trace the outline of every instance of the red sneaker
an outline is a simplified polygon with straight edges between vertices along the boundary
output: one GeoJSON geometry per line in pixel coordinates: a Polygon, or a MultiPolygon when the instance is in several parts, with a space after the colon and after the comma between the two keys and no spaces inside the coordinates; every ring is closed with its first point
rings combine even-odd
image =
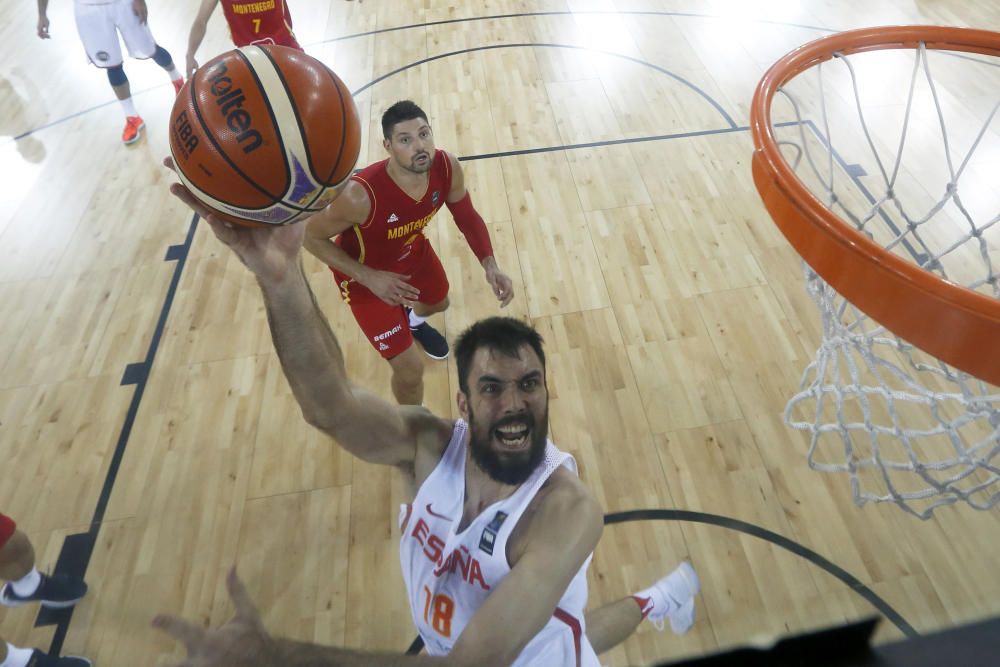
{"type": "Polygon", "coordinates": [[[127,145],[134,143],[140,138],[141,133],[145,126],[141,117],[137,116],[129,116],[126,120],[126,124],[122,134],[122,141],[127,145]]]}
{"type": "Polygon", "coordinates": [[[184,82],[183,78],[179,78],[171,81],[173,85],[175,90],[175,96],[179,94],[184,82]]]}

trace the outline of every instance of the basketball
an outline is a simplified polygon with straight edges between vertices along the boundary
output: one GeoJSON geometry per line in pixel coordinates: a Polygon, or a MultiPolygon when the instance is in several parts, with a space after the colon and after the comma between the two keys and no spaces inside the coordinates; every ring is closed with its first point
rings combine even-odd
{"type": "Polygon", "coordinates": [[[351,175],[360,151],[360,124],[353,98],[342,80],[321,62],[295,49],[272,45],[244,47],[224,53],[201,66],[179,92],[171,114],[169,144],[179,180],[203,203],[217,212],[221,219],[244,225],[284,225],[299,221],[324,208],[336,195],[337,187],[351,175]]]}

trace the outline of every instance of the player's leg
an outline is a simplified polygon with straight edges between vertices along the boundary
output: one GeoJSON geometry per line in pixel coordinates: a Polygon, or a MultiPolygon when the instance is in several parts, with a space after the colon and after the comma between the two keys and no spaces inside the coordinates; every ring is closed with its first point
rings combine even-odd
{"type": "Polygon", "coordinates": [[[687,632],[694,623],[694,598],[700,590],[700,582],[692,566],[684,561],[680,566],[648,588],[635,594],[586,612],[587,637],[597,655],[609,650],[629,637],[644,619],[649,619],[658,629],[662,629],[664,619],[669,621],[673,632],[680,634],[687,632]]]}
{"type": "MultiPolygon", "coordinates": [[[[34,566],[34,551],[30,541],[25,534],[17,529],[15,523],[10,518],[0,513],[0,578],[10,580],[0,593],[5,594],[8,587],[19,583],[27,585],[21,592],[31,592],[32,586],[36,591],[42,586],[44,575],[39,574],[34,566]],[[37,579],[37,583],[31,583],[37,579]]],[[[15,647],[0,637],[0,667],[25,667],[30,664],[34,667],[90,667],[90,661],[82,658],[62,658],[47,656],[39,650],[15,647]]]]}
{"type": "Polygon", "coordinates": [[[58,608],[73,606],[86,594],[87,586],[81,579],[61,574],[46,575],[39,572],[35,566],[35,555],[31,542],[24,533],[16,529],[9,530],[13,523],[9,518],[0,515],[0,521],[8,527],[9,536],[0,548],[0,577],[7,582],[0,589],[0,605],[15,607],[38,601],[44,606],[58,608]]]}
{"type": "Polygon", "coordinates": [[[392,370],[391,384],[394,397],[399,404],[422,405],[424,388],[423,381],[424,360],[417,347],[411,344],[404,352],[388,360],[392,370]]]}
{"type": "Polygon", "coordinates": [[[349,304],[353,315],[369,342],[392,367],[392,377],[391,384],[394,397],[401,404],[421,405],[423,396],[423,359],[413,342],[403,307],[387,304],[371,294],[357,288],[352,295],[342,287],[342,295],[349,304]]]}
{"type": "Polygon", "coordinates": [[[420,290],[420,302],[414,304],[413,308],[408,310],[408,322],[412,337],[421,345],[427,355],[438,360],[447,358],[450,350],[446,338],[426,321],[426,317],[447,309],[450,304],[448,297],[449,285],[445,271],[432,247],[428,244],[424,255],[418,267],[410,272],[411,277],[410,282],[420,290]]]}
{"type": "MultiPolygon", "coordinates": [[[[425,303],[421,302],[415,303],[411,311],[417,318],[424,319],[434,314],[445,311],[450,305],[450,301],[447,296],[443,299],[434,303],[425,303]]],[[[411,323],[414,321],[411,317],[411,323]]]]}
{"type": "Polygon", "coordinates": [[[137,59],[146,59],[151,58],[168,73],[175,89],[175,94],[179,92],[183,82],[183,75],[175,66],[170,53],[156,42],[152,34],[148,21],[142,22],[136,14],[130,1],[123,2],[119,1],[116,6],[116,25],[124,40],[130,56],[137,59]]]}
{"type": "Polygon", "coordinates": [[[438,360],[446,359],[450,352],[450,349],[446,339],[441,333],[425,320],[429,316],[447,309],[450,303],[446,296],[444,299],[435,303],[416,303],[412,309],[406,309],[408,322],[412,337],[418,342],[428,356],[438,360]]]}
{"type": "Polygon", "coordinates": [[[138,141],[145,127],[144,122],[134,105],[131,95],[129,82],[122,65],[107,68],[107,77],[121,105],[126,117],[126,122],[122,135],[122,142],[129,145],[138,141]]]}
{"type": "Polygon", "coordinates": [[[642,611],[633,597],[627,597],[604,605],[596,609],[586,611],[585,616],[588,639],[595,652],[599,655],[611,649],[629,637],[636,629],[643,619],[642,611]]]}
{"type": "Polygon", "coordinates": [[[81,3],[73,3],[78,32],[88,57],[93,64],[106,70],[108,80],[122,108],[126,118],[126,123],[122,136],[123,143],[130,144],[137,141],[144,126],[143,122],[132,101],[129,83],[122,67],[122,55],[115,24],[114,5],[93,5],[81,3]]]}
{"type": "Polygon", "coordinates": [[[170,77],[175,91],[175,95],[179,93],[184,82],[182,73],[176,68],[173,60],[169,52],[161,46],[157,44],[153,56],[154,62],[166,71],[170,77]]]}
{"type": "Polygon", "coordinates": [[[26,535],[17,529],[15,521],[0,512],[0,578],[7,581],[18,580],[30,573],[34,566],[34,550],[26,535]]]}

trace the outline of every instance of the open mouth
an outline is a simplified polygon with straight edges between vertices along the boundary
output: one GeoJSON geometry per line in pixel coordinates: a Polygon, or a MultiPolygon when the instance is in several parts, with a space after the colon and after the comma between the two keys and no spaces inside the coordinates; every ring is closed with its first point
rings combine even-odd
{"type": "Polygon", "coordinates": [[[530,434],[531,430],[528,424],[524,422],[512,422],[494,429],[494,437],[504,449],[514,451],[520,450],[526,448],[530,441],[530,434]]]}
{"type": "Polygon", "coordinates": [[[429,160],[429,156],[425,154],[423,154],[416,157],[415,160],[416,163],[421,164],[425,163],[429,160]]]}

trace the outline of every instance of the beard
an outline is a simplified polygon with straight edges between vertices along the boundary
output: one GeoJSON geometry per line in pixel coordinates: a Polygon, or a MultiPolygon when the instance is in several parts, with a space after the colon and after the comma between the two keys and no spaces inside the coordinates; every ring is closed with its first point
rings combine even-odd
{"type": "Polygon", "coordinates": [[[470,405],[469,411],[470,451],[474,463],[493,480],[500,483],[510,485],[519,485],[528,479],[544,458],[547,440],[547,408],[538,423],[530,412],[505,417],[494,422],[486,428],[478,428],[470,405]],[[530,441],[528,448],[516,451],[506,451],[494,445],[494,435],[499,428],[512,423],[523,423],[528,426],[530,441]]]}

